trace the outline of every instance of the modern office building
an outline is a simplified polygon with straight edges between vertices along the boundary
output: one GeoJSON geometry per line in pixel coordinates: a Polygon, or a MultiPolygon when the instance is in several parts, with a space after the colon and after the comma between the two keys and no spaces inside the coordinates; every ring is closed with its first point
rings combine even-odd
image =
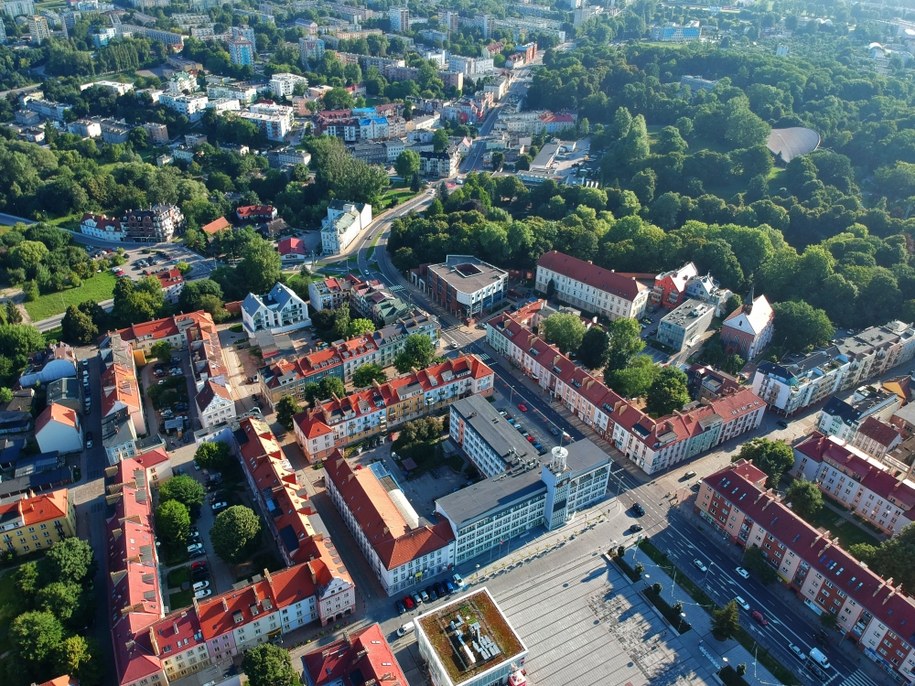
{"type": "Polygon", "coordinates": [[[838,632],[900,683],[908,683],[915,672],[915,641],[910,627],[915,626],[915,601],[890,580],[882,578],[842,549],[838,543],[803,520],[766,488],[767,475],[752,464],[741,461],[703,479],[695,504],[699,516],[727,541],[746,549],[757,548],[780,578],[817,617],[831,616],[838,632]]]}
{"type": "Polygon", "coordinates": [[[451,405],[450,411],[449,432],[451,440],[460,447],[479,472],[487,478],[492,478],[518,466],[538,458],[538,454],[531,444],[503,418],[485,398],[477,396],[471,396],[457,401],[451,405]]]}
{"type": "Polygon", "coordinates": [[[336,450],[357,442],[391,431],[405,422],[429,415],[468,395],[482,399],[491,395],[494,387],[494,372],[473,354],[443,361],[431,366],[364,389],[357,390],[345,397],[325,399],[312,408],[296,416],[293,427],[296,439],[308,460],[312,462],[324,459],[336,450]]]}
{"type": "Polygon", "coordinates": [[[65,538],[74,536],[76,532],[76,520],[73,502],[66,488],[40,494],[28,494],[0,505],[0,549],[18,556],[48,549],[57,542],[65,538]]]}
{"type": "Polygon", "coordinates": [[[634,275],[618,273],[595,265],[589,262],[555,251],[549,251],[538,260],[535,282],[536,290],[588,313],[601,315],[613,320],[621,317],[640,318],[644,315],[651,291],[649,286],[634,275]]]}
{"type": "Polygon", "coordinates": [[[437,303],[450,313],[463,319],[473,319],[493,309],[504,297],[507,272],[477,257],[468,255],[447,255],[444,262],[426,266],[422,269],[411,272],[411,280],[437,303]]]}
{"type": "Polygon", "coordinates": [[[672,311],[662,317],[657,328],[656,337],[659,342],[678,352],[695,344],[711,325],[715,315],[715,309],[712,305],[689,298],[672,311]]]}

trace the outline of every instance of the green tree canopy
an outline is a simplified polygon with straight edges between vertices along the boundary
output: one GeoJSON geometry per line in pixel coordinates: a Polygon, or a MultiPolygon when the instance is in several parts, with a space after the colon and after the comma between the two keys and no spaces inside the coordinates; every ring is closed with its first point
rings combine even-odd
{"type": "Polygon", "coordinates": [[[276,403],[276,408],[277,422],[287,430],[291,430],[293,426],[293,419],[295,415],[301,412],[302,408],[293,396],[284,396],[276,403]]]}
{"type": "Polygon", "coordinates": [[[42,578],[47,582],[58,581],[66,582],[70,581],[79,584],[83,584],[93,576],[95,568],[95,562],[92,549],[87,541],[71,537],[62,540],[54,544],[47,552],[40,566],[42,578]]]}
{"type": "Polygon", "coordinates": [[[319,389],[319,398],[324,399],[336,396],[341,398],[346,396],[345,386],[342,380],[335,376],[327,376],[320,381],[318,385],[319,389]]]}
{"type": "Polygon", "coordinates": [[[98,329],[90,317],[73,305],[69,305],[61,322],[61,337],[64,341],[73,345],[84,345],[92,342],[99,334],[98,329]]]}
{"type": "Polygon", "coordinates": [[[268,643],[264,643],[248,650],[244,655],[242,669],[248,678],[250,686],[298,686],[300,682],[300,677],[292,665],[289,653],[284,648],[268,643]]]}
{"type": "Polygon", "coordinates": [[[609,352],[609,337],[605,331],[597,326],[593,326],[585,332],[577,352],[578,357],[581,362],[590,369],[601,369],[606,363],[609,352]]]}
{"type": "Polygon", "coordinates": [[[162,502],[156,509],[155,518],[156,531],[159,539],[163,541],[165,545],[175,551],[180,550],[186,543],[190,533],[191,521],[190,510],[180,501],[176,499],[162,502]]]}
{"type": "Polygon", "coordinates": [[[622,370],[629,364],[633,357],[644,349],[645,344],[640,336],[641,330],[638,323],[634,319],[626,318],[619,318],[611,322],[607,328],[609,343],[606,366],[610,370],[622,370]]]}
{"type": "Polygon", "coordinates": [[[359,336],[370,334],[376,330],[375,324],[370,319],[364,318],[357,318],[350,321],[347,331],[347,338],[353,338],[359,336]]]}
{"type": "Polygon", "coordinates": [[[420,158],[418,153],[412,150],[404,150],[397,158],[395,164],[395,168],[399,176],[404,179],[410,179],[419,172],[420,166],[420,158]]]}
{"type": "Polygon", "coordinates": [[[194,456],[194,461],[203,468],[208,469],[214,469],[221,472],[228,468],[232,464],[233,458],[231,452],[227,444],[219,441],[208,441],[200,445],[197,449],[194,456]]]}
{"type": "Polygon", "coordinates": [[[628,398],[636,398],[646,396],[650,388],[657,378],[661,369],[649,355],[639,354],[634,356],[626,367],[616,370],[606,369],[604,376],[605,384],[622,396],[628,398]]]}
{"type": "Polygon", "coordinates": [[[161,362],[166,363],[170,361],[172,353],[172,345],[167,341],[163,340],[157,342],[150,347],[150,356],[161,362]]]}
{"type": "Polygon", "coordinates": [[[783,441],[773,440],[762,438],[756,438],[743,445],[739,453],[734,459],[736,461],[742,459],[751,461],[754,465],[768,475],[767,487],[777,487],[783,475],[794,463],[794,457],[792,447],[783,441]]]}
{"type": "Polygon", "coordinates": [[[561,352],[567,354],[580,348],[586,329],[580,318],[576,314],[556,313],[544,319],[540,326],[542,334],[546,341],[557,345],[561,352]]]}
{"type": "Polygon", "coordinates": [[[212,543],[217,554],[226,561],[232,563],[238,563],[244,560],[247,554],[247,547],[256,540],[261,528],[260,520],[255,512],[249,508],[241,505],[234,505],[217,515],[210,533],[212,543]]]}
{"type": "Polygon", "coordinates": [[[398,372],[403,373],[409,372],[411,368],[421,369],[430,365],[435,357],[435,347],[431,340],[428,336],[421,334],[412,334],[407,337],[403,349],[395,358],[394,365],[398,372]]]}
{"type": "Polygon", "coordinates": [[[370,386],[374,382],[383,383],[387,381],[387,375],[383,368],[378,364],[370,363],[361,366],[354,371],[352,377],[352,381],[353,385],[360,388],[370,386]]]}
{"type": "Polygon", "coordinates": [[[682,408],[690,399],[688,391],[686,374],[676,367],[662,367],[648,390],[646,397],[646,409],[651,416],[659,417],[667,415],[682,408]]]}
{"type": "Polygon", "coordinates": [[[722,641],[732,637],[738,633],[740,625],[739,618],[739,609],[736,601],[732,600],[720,608],[713,611],[712,633],[715,638],[722,641]]]}
{"type": "Polygon", "coordinates": [[[159,486],[159,495],[160,503],[173,500],[182,503],[188,510],[199,507],[203,504],[206,493],[205,489],[199,482],[189,475],[180,475],[171,477],[159,486]]]}
{"type": "Polygon", "coordinates": [[[30,611],[16,617],[10,626],[10,636],[15,650],[20,659],[33,670],[40,670],[52,666],[56,654],[64,638],[64,629],[59,619],[49,611],[30,611]]]}
{"type": "Polygon", "coordinates": [[[810,348],[827,343],[835,334],[835,330],[828,316],[824,310],[816,308],[803,301],[790,301],[774,303],[775,318],[773,339],[775,343],[792,352],[802,352],[810,348]]]}
{"type": "Polygon", "coordinates": [[[793,510],[808,520],[816,515],[824,507],[824,501],[823,496],[816,483],[801,479],[793,482],[787,493],[786,500],[790,503],[793,510]]]}
{"type": "Polygon", "coordinates": [[[38,609],[51,613],[62,622],[66,623],[79,612],[83,601],[83,587],[75,582],[54,581],[41,588],[35,596],[35,603],[38,609]]]}

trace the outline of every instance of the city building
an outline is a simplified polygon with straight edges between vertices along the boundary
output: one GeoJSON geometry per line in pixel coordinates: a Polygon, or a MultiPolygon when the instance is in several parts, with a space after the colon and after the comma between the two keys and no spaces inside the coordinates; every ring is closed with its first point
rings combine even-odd
{"type": "Polygon", "coordinates": [[[266,222],[274,220],[278,217],[278,213],[275,207],[271,205],[245,205],[239,206],[236,210],[236,216],[239,221],[249,223],[266,222]]]}
{"type": "Polygon", "coordinates": [[[30,358],[27,366],[19,378],[20,386],[29,387],[41,384],[46,384],[58,379],[75,377],[77,370],[77,361],[73,348],[65,343],[59,342],[50,345],[46,348],[33,354],[30,358]]]}
{"type": "Polygon", "coordinates": [[[544,306],[544,301],[534,301],[511,313],[499,314],[486,323],[487,341],[515,367],[535,381],[551,398],[562,403],[566,408],[646,473],[651,474],[687,460],[724,442],[758,427],[765,411],[765,403],[752,391],[723,384],[717,397],[702,397],[670,415],[655,419],[644,413],[637,404],[622,397],[531,331],[530,326],[544,306]]]}
{"type": "Polygon", "coordinates": [[[441,179],[450,178],[456,176],[459,170],[460,156],[456,149],[451,149],[438,152],[431,150],[422,150],[419,152],[420,160],[420,169],[419,171],[422,176],[434,179],[441,179]]]}
{"type": "Polygon", "coordinates": [[[691,42],[700,40],[702,35],[702,28],[696,22],[688,26],[670,25],[659,27],[652,27],[650,31],[650,38],[655,41],[680,43],[685,42],[691,42]]]}
{"type": "Polygon", "coordinates": [[[50,39],[51,34],[47,18],[39,15],[31,15],[27,21],[27,25],[30,43],[38,45],[45,41],[50,39]]]}
{"type": "Polygon", "coordinates": [[[692,299],[688,299],[660,319],[655,338],[661,343],[679,352],[696,344],[700,338],[710,327],[715,315],[715,309],[712,305],[692,299]]]}
{"type": "Polygon", "coordinates": [[[3,11],[5,15],[13,19],[19,16],[33,16],[35,12],[34,4],[33,0],[6,0],[3,4],[3,11]]]}
{"type": "Polygon", "coordinates": [[[764,361],[757,366],[752,382],[753,390],[774,410],[789,415],[849,388],[854,388],[872,378],[880,376],[893,367],[915,357],[915,328],[902,322],[892,321],[884,325],[874,326],[803,356],[789,357],[779,363],[764,361]]]}
{"type": "Polygon", "coordinates": [[[408,7],[390,8],[388,14],[390,30],[395,33],[406,33],[410,31],[410,15],[408,7]]]}
{"type": "Polygon", "coordinates": [[[234,401],[229,390],[224,384],[211,380],[207,380],[200,391],[195,397],[195,402],[198,418],[203,429],[207,429],[234,421],[237,415],[234,401]]]}
{"type": "Polygon", "coordinates": [[[277,244],[277,250],[280,256],[281,264],[285,266],[300,264],[305,261],[309,254],[308,250],[303,239],[296,237],[288,237],[280,240],[277,244]]]}
{"type": "Polygon", "coordinates": [[[274,141],[282,141],[292,128],[293,120],[293,107],[268,103],[257,103],[249,106],[248,110],[238,114],[242,118],[254,122],[265,134],[268,139],[274,141]]]}
{"type": "Polygon", "coordinates": [[[248,104],[252,103],[258,98],[259,88],[251,83],[234,81],[229,79],[222,79],[208,82],[206,88],[206,95],[212,100],[235,100],[241,103],[248,104]]]}
{"type": "Polygon", "coordinates": [[[214,236],[220,232],[226,230],[231,230],[233,225],[224,217],[220,217],[206,224],[201,227],[201,231],[208,236],[214,236]]]}
{"type": "Polygon", "coordinates": [[[381,462],[374,463],[366,469],[350,466],[340,450],[336,450],[324,463],[327,493],[337,508],[386,593],[391,596],[450,569],[454,562],[454,539],[448,522],[441,520],[435,524],[421,523],[419,516],[410,504],[393,475],[389,473],[381,462]]]}
{"type": "Polygon", "coordinates": [[[486,587],[456,598],[443,605],[421,615],[414,620],[417,643],[421,660],[427,665],[432,686],[490,686],[494,684],[508,684],[512,686],[524,686],[526,682],[522,669],[528,652],[526,646],[486,587]]]}
{"type": "Polygon", "coordinates": [[[586,312],[604,316],[611,320],[623,317],[640,318],[644,315],[650,293],[649,287],[633,275],[620,273],[597,266],[592,263],[555,251],[546,252],[538,261],[535,282],[536,290],[586,312]]]}
{"type": "Polygon", "coordinates": [[[751,360],[758,356],[771,340],[774,332],[775,313],[763,294],[754,299],[738,308],[725,319],[720,334],[721,345],[730,353],[737,353],[746,360],[751,360]]]}
{"type": "Polygon", "coordinates": [[[131,241],[154,243],[168,241],[185,227],[185,219],[179,208],[175,205],[159,204],[146,209],[138,210],[129,209],[121,223],[126,230],[127,239],[131,241]]]}
{"type": "Polygon", "coordinates": [[[76,534],[76,520],[73,502],[66,488],[42,494],[28,494],[0,505],[0,543],[4,551],[18,556],[49,548],[59,541],[76,534]]]}
{"type": "Polygon", "coordinates": [[[209,99],[207,95],[197,93],[179,94],[164,93],[159,97],[158,104],[163,106],[187,117],[190,122],[198,122],[204,115],[209,103],[209,99]]]}
{"type": "Polygon", "coordinates": [[[305,686],[362,686],[366,684],[380,684],[384,686],[407,686],[408,682],[387,641],[378,623],[348,634],[342,639],[303,655],[305,686]]]}
{"type": "Polygon", "coordinates": [[[63,123],[68,111],[72,109],[71,105],[47,100],[40,98],[27,96],[24,100],[24,105],[26,110],[36,113],[41,119],[51,119],[58,122],[63,123]]]}
{"type": "Polygon", "coordinates": [[[411,272],[411,282],[451,314],[466,320],[476,318],[491,310],[503,300],[508,273],[504,270],[497,267],[474,256],[464,255],[447,255],[443,263],[428,265],[411,272]]]}
{"type": "Polygon", "coordinates": [[[185,285],[185,281],[181,271],[176,268],[170,268],[156,273],[155,277],[159,282],[165,296],[165,301],[172,304],[176,304],[185,285]]]}
{"type": "Polygon", "coordinates": [[[703,479],[695,503],[699,516],[728,541],[746,549],[757,548],[782,580],[816,616],[833,616],[837,631],[859,648],[863,655],[888,673],[906,682],[915,669],[915,656],[911,628],[915,623],[915,602],[890,581],[883,579],[840,547],[836,541],[804,521],[765,487],[767,475],[752,464],[741,461],[703,479]]]}
{"type": "Polygon", "coordinates": [[[319,38],[312,37],[308,38],[299,38],[300,61],[303,65],[314,64],[322,59],[325,51],[325,41],[319,38]]]}
{"type": "Polygon", "coordinates": [[[137,377],[134,356],[134,347],[117,332],[109,334],[100,346],[99,354],[103,364],[103,370],[100,377],[101,395],[101,439],[109,464],[114,464],[137,454],[137,437],[146,434],[146,422],[137,377]]]}
{"type": "Polygon", "coordinates": [[[381,384],[376,383],[347,395],[323,400],[311,409],[296,415],[293,427],[296,440],[309,462],[322,461],[334,451],[357,442],[393,431],[401,424],[434,413],[467,396],[491,396],[494,386],[494,372],[475,356],[469,355],[442,361],[426,368],[408,373],[381,384]]]}
{"type": "Polygon", "coordinates": [[[401,352],[408,337],[414,334],[427,335],[437,348],[440,332],[440,326],[436,318],[420,310],[415,310],[413,315],[381,328],[370,334],[346,340],[291,361],[282,359],[259,370],[261,396],[272,408],[281,397],[289,395],[304,402],[304,387],[310,382],[318,382],[326,376],[334,376],[348,382],[354,370],[366,364],[377,364],[383,367],[392,365],[396,356],[401,352]]]}
{"type": "Polygon", "coordinates": [[[502,417],[488,401],[478,396],[471,396],[454,402],[450,409],[449,434],[452,441],[461,448],[479,472],[487,478],[493,478],[527,462],[538,459],[538,453],[531,444],[502,417]]]}
{"type": "Polygon", "coordinates": [[[41,451],[47,453],[54,451],[63,454],[80,452],[83,448],[83,435],[79,413],[75,410],[62,404],[50,403],[35,420],[35,438],[41,451]]]}
{"type": "Polygon", "coordinates": [[[249,40],[242,38],[234,38],[227,41],[227,46],[231,63],[238,66],[253,66],[255,59],[255,53],[254,44],[249,40]]]}
{"type": "Polygon", "coordinates": [[[403,317],[409,316],[412,311],[413,307],[390,292],[379,279],[355,282],[349,292],[350,305],[359,316],[370,319],[378,326],[384,326],[390,324],[403,317]]]}
{"type": "Polygon", "coordinates": [[[300,85],[305,89],[308,85],[308,80],[304,77],[290,73],[276,73],[272,75],[269,82],[271,93],[273,96],[280,99],[292,97],[296,86],[300,85]]]}
{"type": "Polygon", "coordinates": [[[327,209],[327,215],[322,222],[321,236],[323,255],[330,255],[340,254],[348,248],[359,234],[372,222],[372,205],[364,203],[351,203],[338,200],[332,200],[327,209]]]}
{"type": "Polygon", "coordinates": [[[348,301],[351,288],[357,283],[362,283],[358,277],[350,273],[339,278],[335,277],[328,277],[319,281],[314,281],[309,284],[309,295],[311,307],[316,311],[320,311],[324,309],[336,309],[348,301]]]}
{"type": "Polygon", "coordinates": [[[311,155],[306,151],[293,148],[284,148],[279,150],[272,150],[267,153],[268,162],[271,167],[278,168],[289,167],[297,165],[309,165],[311,160],[311,155]]]}
{"type": "Polygon", "coordinates": [[[825,495],[889,536],[895,535],[915,520],[915,482],[909,481],[904,473],[898,475],[884,463],[860,449],[834,436],[826,436],[816,431],[793,445],[795,462],[791,472],[793,476],[815,483],[825,495]]]}
{"type": "Polygon", "coordinates": [[[864,386],[857,389],[847,401],[835,396],[829,399],[817,417],[816,429],[823,434],[847,441],[852,441],[864,421],[873,416],[887,421],[900,406],[902,402],[898,395],[872,386],[864,386]]]}
{"type": "Polygon", "coordinates": [[[851,444],[864,452],[881,460],[897,457],[897,449],[902,450],[904,435],[896,426],[871,416],[864,420],[851,440],[851,444]]]}
{"type": "Polygon", "coordinates": [[[311,325],[306,302],[285,285],[277,282],[268,294],[262,296],[250,293],[246,297],[241,305],[243,324],[246,332],[251,339],[259,331],[268,331],[272,334],[286,333],[304,328],[311,325]]]}

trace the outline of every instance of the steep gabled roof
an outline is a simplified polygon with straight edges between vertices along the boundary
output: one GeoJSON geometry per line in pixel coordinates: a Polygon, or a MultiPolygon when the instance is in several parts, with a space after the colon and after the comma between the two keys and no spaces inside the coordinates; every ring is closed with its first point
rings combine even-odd
{"type": "Polygon", "coordinates": [[[622,297],[630,301],[634,300],[646,287],[633,276],[620,274],[614,271],[597,266],[592,263],[555,251],[550,251],[542,255],[538,262],[538,267],[542,267],[605,292],[622,297]]]}

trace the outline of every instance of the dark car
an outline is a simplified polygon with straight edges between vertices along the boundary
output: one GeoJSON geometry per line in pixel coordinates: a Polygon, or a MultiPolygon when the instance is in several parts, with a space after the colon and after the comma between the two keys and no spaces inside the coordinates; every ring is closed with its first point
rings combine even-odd
{"type": "Polygon", "coordinates": [[[764,627],[768,625],[768,621],[762,612],[758,610],[755,610],[751,613],[751,617],[759,624],[764,627]]]}
{"type": "Polygon", "coordinates": [[[438,599],[438,594],[433,584],[426,589],[426,591],[431,601],[434,601],[438,599]]]}
{"type": "Polygon", "coordinates": [[[643,530],[642,526],[638,524],[634,524],[630,526],[630,531],[634,533],[639,532],[643,530]]]}
{"type": "Polygon", "coordinates": [[[396,607],[398,614],[403,615],[406,611],[406,607],[403,601],[398,600],[396,603],[396,607]]]}
{"type": "Polygon", "coordinates": [[[632,512],[638,517],[644,516],[645,512],[643,508],[640,503],[635,503],[632,507],[632,512]]]}
{"type": "Polygon", "coordinates": [[[550,433],[554,436],[559,436],[561,432],[559,428],[555,426],[551,426],[549,430],[550,433]]]}
{"type": "Polygon", "coordinates": [[[438,593],[439,597],[445,597],[448,593],[447,588],[444,583],[440,582],[436,584],[436,589],[438,593]]]}
{"type": "Polygon", "coordinates": [[[453,593],[457,590],[457,586],[450,580],[447,580],[444,582],[445,584],[449,594],[453,593]]]}
{"type": "Polygon", "coordinates": [[[92,448],[94,443],[93,437],[93,433],[91,431],[86,433],[85,442],[86,448],[92,448]]]}
{"type": "Polygon", "coordinates": [[[776,423],[780,428],[785,429],[789,428],[789,423],[785,420],[780,420],[776,423]]]}

